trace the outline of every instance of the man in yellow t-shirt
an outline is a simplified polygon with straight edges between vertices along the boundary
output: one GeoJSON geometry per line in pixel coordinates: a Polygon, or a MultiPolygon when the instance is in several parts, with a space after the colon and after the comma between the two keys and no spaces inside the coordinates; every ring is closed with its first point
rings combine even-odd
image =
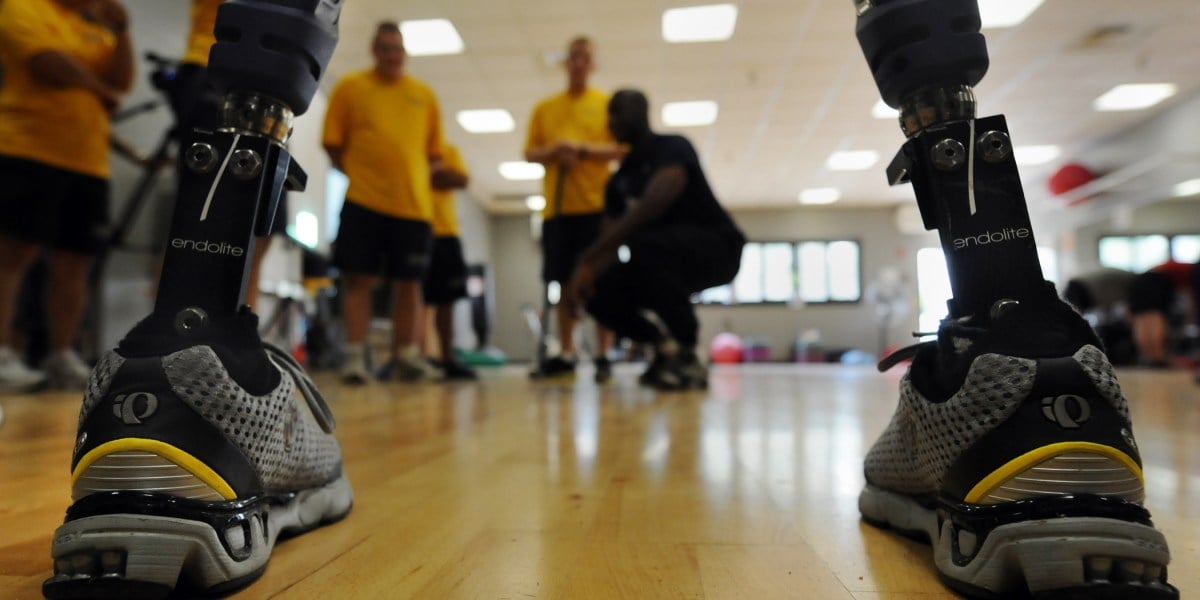
{"type": "Polygon", "coordinates": [[[420,354],[417,342],[423,310],[420,285],[430,262],[433,211],[431,163],[437,162],[444,142],[439,103],[429,86],[403,72],[406,55],[400,30],[394,22],[379,25],[373,43],[375,68],[348,75],[337,83],[330,97],[322,142],[336,168],[344,172],[350,180],[332,260],[344,275],[345,290],[343,308],[349,346],[341,377],[350,384],[369,380],[364,343],[371,315],[371,291],[380,276],[393,282],[395,358],[395,375],[411,381],[437,374],[420,354]]]}
{"type": "Polygon", "coordinates": [[[109,141],[110,113],[133,82],[133,64],[127,14],[117,0],[1,0],[0,5],[0,57],[6,78],[0,92],[0,211],[4,216],[0,221],[0,389],[24,388],[40,383],[44,375],[26,368],[12,348],[12,327],[17,288],[44,245],[50,247],[48,305],[50,354],[45,363],[45,376],[53,387],[83,389],[91,372],[73,348],[87,299],[86,277],[94,255],[100,249],[108,217],[109,141]]]}
{"type": "MultiPolygon", "coordinates": [[[[547,166],[542,189],[546,202],[542,235],[543,263],[542,276],[547,285],[557,281],[561,287],[569,281],[579,256],[600,234],[603,218],[604,188],[610,172],[609,163],[622,155],[607,128],[608,94],[588,86],[588,78],[594,69],[593,45],[587,37],[577,37],[569,43],[565,66],[568,77],[568,89],[543,100],[536,105],[530,120],[524,153],[526,160],[547,166]]],[[[573,373],[575,367],[573,335],[576,318],[562,303],[557,308],[562,355],[547,359],[538,368],[541,374],[551,376],[573,373]]],[[[598,327],[599,352],[596,359],[597,381],[607,380],[611,373],[606,354],[612,343],[612,334],[598,327]]]]}
{"type": "Polygon", "coordinates": [[[434,216],[433,223],[434,239],[430,267],[423,284],[423,299],[434,313],[434,322],[441,354],[440,366],[447,380],[476,380],[474,371],[458,361],[454,346],[454,328],[453,309],[456,301],[467,297],[467,268],[460,238],[454,190],[465,188],[469,181],[469,173],[458,149],[448,142],[443,148],[440,163],[436,165],[432,179],[434,216]]]}

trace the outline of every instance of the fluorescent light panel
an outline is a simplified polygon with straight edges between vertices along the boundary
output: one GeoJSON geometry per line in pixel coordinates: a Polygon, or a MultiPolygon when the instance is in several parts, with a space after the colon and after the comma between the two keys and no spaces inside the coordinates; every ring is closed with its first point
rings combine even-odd
{"type": "Polygon", "coordinates": [[[475,134],[509,132],[515,130],[515,123],[513,117],[506,109],[474,109],[459,111],[456,116],[456,121],[467,131],[475,134]]]}
{"type": "Polygon", "coordinates": [[[823,205],[835,203],[840,199],[841,195],[839,190],[835,188],[810,188],[802,191],[799,196],[799,200],[801,204],[810,205],[823,205]]]}
{"type": "Polygon", "coordinates": [[[1056,159],[1061,155],[1061,151],[1060,147],[1053,145],[1032,145],[1030,146],[1018,146],[1014,148],[1014,159],[1017,164],[1023,166],[1035,166],[1048,163],[1056,159]]]}
{"type": "Polygon", "coordinates": [[[1096,99],[1093,103],[1094,110],[1105,112],[1116,111],[1138,110],[1151,107],[1174,95],[1177,89],[1174,83],[1144,83],[1142,84],[1124,84],[1116,86],[1096,99]]]}
{"type": "Polygon", "coordinates": [[[1042,4],[1044,0],[978,0],[983,29],[1012,27],[1018,25],[1024,21],[1042,4]]]}
{"type": "Polygon", "coordinates": [[[1176,184],[1173,189],[1174,195],[1177,197],[1186,197],[1200,194],[1200,178],[1189,180],[1176,184]]]}
{"type": "Polygon", "coordinates": [[[520,161],[503,162],[499,166],[499,173],[506,179],[512,181],[520,181],[535,180],[543,178],[545,174],[545,170],[542,164],[520,161]]]}
{"type": "Polygon", "coordinates": [[[661,113],[663,124],[672,127],[703,126],[712,124],[716,119],[719,111],[717,103],[713,101],[688,101],[684,102],[674,102],[665,104],[662,108],[661,113]]]}
{"type": "Polygon", "coordinates": [[[732,4],[710,5],[669,9],[663,12],[662,23],[662,35],[665,42],[674,43],[703,42],[728,40],[734,32],[738,11],[737,5],[732,4]]]}
{"type": "Polygon", "coordinates": [[[546,200],[544,196],[540,195],[532,195],[525,198],[525,203],[528,209],[535,212],[543,210],[546,205],[546,200]]]}
{"type": "Polygon", "coordinates": [[[408,20],[401,22],[399,26],[404,39],[405,51],[412,56],[426,56],[456,54],[462,53],[464,49],[463,40],[452,23],[447,19],[408,20]]]}
{"type": "Polygon", "coordinates": [[[869,169],[875,165],[879,160],[879,156],[878,152],[871,150],[864,150],[860,151],[841,151],[835,152],[826,160],[826,166],[829,170],[836,171],[856,171],[869,169]]]}

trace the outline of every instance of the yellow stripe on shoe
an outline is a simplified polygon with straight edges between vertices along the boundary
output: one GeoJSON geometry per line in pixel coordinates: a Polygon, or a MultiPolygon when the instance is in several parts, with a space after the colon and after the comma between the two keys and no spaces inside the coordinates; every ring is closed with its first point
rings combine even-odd
{"type": "Polygon", "coordinates": [[[235,492],[225,479],[203,462],[186,452],[170,444],[157,440],[138,438],[124,438],[107,442],[93,449],[82,457],[72,472],[71,483],[73,487],[90,467],[103,458],[117,453],[140,452],[154,454],[180,467],[214,490],[225,500],[233,500],[237,497],[235,492]]]}
{"type": "Polygon", "coordinates": [[[1015,458],[994,471],[974,486],[964,500],[971,504],[991,504],[1041,496],[1086,493],[1117,497],[1140,504],[1144,497],[1144,477],[1141,467],[1129,455],[1113,447],[1089,442],[1062,442],[1041,447],[1015,458]]]}

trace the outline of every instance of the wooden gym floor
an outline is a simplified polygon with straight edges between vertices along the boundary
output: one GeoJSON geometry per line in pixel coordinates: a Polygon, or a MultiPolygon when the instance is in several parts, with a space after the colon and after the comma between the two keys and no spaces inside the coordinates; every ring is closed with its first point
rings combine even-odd
{"type": "MultiPolygon", "coordinates": [[[[356,506],[345,521],[279,544],[264,576],[236,598],[682,598],[929,599],[954,597],[937,581],[928,547],[862,525],[856,507],[863,455],[894,410],[900,368],[883,377],[868,369],[831,366],[764,366],[716,369],[708,393],[655,393],[636,387],[637,367],[621,365],[613,383],[601,389],[582,377],[572,386],[529,382],[518,368],[488,371],[479,384],[381,384],[345,389],[328,375],[318,376],[338,418],[346,468],[356,492],[356,506]]],[[[41,581],[50,575],[49,540],[69,500],[68,464],[80,398],[74,394],[0,397],[6,416],[0,434],[0,598],[39,598],[41,581]]],[[[1186,599],[1200,594],[1200,390],[1185,372],[1124,371],[1122,383],[1131,400],[1148,483],[1148,506],[1172,546],[1171,579],[1186,599]]]]}

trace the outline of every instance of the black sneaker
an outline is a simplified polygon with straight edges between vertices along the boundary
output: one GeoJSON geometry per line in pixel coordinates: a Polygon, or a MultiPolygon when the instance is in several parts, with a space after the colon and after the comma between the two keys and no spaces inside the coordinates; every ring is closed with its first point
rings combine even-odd
{"type": "Polygon", "coordinates": [[[72,466],[72,503],[52,542],[54,576],[43,583],[43,593],[50,598],[163,597],[181,584],[208,594],[225,593],[253,581],[264,571],[277,539],[283,534],[298,534],[342,518],[351,509],[352,493],[344,471],[331,413],[312,383],[288,353],[262,344],[257,335],[257,319],[249,315],[235,318],[220,332],[189,341],[170,335],[154,335],[170,325],[142,322],[117,350],[107,353],[94,369],[83,402],[72,466]]]}
{"type": "Polygon", "coordinates": [[[901,384],[899,409],[864,461],[867,484],[858,501],[863,520],[931,541],[937,570],[945,584],[968,596],[993,598],[1032,595],[1037,598],[1178,598],[1178,591],[1167,583],[1168,548],[1164,536],[1154,528],[1144,502],[1144,477],[1126,402],[1109,363],[1091,329],[1071,308],[1057,300],[1051,287],[1042,295],[1022,302],[1000,301],[989,314],[944,321],[937,339],[902,354],[915,357],[901,384]]]}
{"type": "Polygon", "coordinates": [[[658,354],[646,370],[639,378],[639,383],[657,389],[669,391],[707,388],[708,372],[694,351],[682,350],[670,358],[658,354]]]}
{"type": "Polygon", "coordinates": [[[458,361],[444,362],[441,365],[444,375],[444,379],[448,381],[471,381],[479,379],[475,370],[458,361]]]}
{"type": "Polygon", "coordinates": [[[604,384],[611,380],[613,374],[612,371],[612,362],[606,357],[601,356],[601,357],[595,359],[594,362],[595,370],[594,379],[597,384],[604,384]]]}
{"type": "Polygon", "coordinates": [[[566,359],[561,356],[555,356],[544,361],[539,365],[537,369],[530,374],[531,377],[536,379],[543,378],[548,379],[569,378],[574,377],[576,364],[575,361],[566,359]]]}

